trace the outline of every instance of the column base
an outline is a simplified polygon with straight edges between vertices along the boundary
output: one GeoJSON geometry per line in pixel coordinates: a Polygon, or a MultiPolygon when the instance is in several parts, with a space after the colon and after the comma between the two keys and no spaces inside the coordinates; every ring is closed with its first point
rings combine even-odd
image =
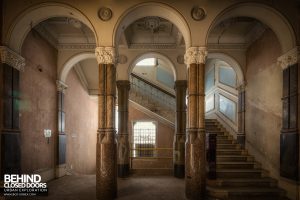
{"type": "Polygon", "coordinates": [[[187,198],[191,200],[200,200],[205,199],[206,185],[206,161],[205,156],[206,152],[205,148],[206,144],[205,137],[205,130],[201,129],[193,129],[188,131],[188,136],[186,144],[185,177],[185,193],[187,198]]]}
{"type": "Polygon", "coordinates": [[[185,166],[183,165],[174,164],[174,176],[178,178],[184,178],[185,176],[185,166]]]}
{"type": "Polygon", "coordinates": [[[118,177],[123,178],[128,177],[130,174],[130,168],[129,164],[118,164],[118,177]]]}
{"type": "Polygon", "coordinates": [[[117,154],[116,156],[117,148],[117,144],[115,138],[115,131],[110,129],[106,130],[98,130],[97,141],[97,149],[96,172],[96,196],[98,200],[114,200],[117,196],[117,154]]]}
{"type": "Polygon", "coordinates": [[[55,177],[58,178],[62,177],[66,175],[66,164],[60,164],[62,165],[57,165],[56,168],[55,172],[56,170],[55,177]]]}
{"type": "Polygon", "coordinates": [[[243,147],[245,147],[245,134],[237,134],[237,140],[239,144],[243,147]]]}

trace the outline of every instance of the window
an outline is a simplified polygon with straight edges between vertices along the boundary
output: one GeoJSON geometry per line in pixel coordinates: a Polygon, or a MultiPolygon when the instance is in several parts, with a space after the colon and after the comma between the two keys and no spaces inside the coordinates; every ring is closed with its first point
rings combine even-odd
{"type": "Polygon", "coordinates": [[[144,59],[140,61],[135,65],[137,66],[155,66],[156,64],[156,58],[148,58],[144,59]]]}
{"type": "Polygon", "coordinates": [[[235,122],[236,120],[236,103],[229,99],[221,95],[219,97],[219,111],[232,121],[235,122]]]}
{"type": "Polygon", "coordinates": [[[208,91],[214,87],[215,83],[215,71],[213,67],[206,75],[205,80],[205,93],[209,92],[208,91]]]}
{"type": "Polygon", "coordinates": [[[133,125],[133,150],[134,148],[133,155],[135,157],[150,157],[154,156],[153,154],[156,143],[156,126],[155,122],[147,121],[149,122],[134,122],[133,125]]]}
{"type": "Polygon", "coordinates": [[[220,66],[219,71],[219,82],[231,87],[235,88],[236,86],[236,74],[233,68],[224,66],[220,66]]]}

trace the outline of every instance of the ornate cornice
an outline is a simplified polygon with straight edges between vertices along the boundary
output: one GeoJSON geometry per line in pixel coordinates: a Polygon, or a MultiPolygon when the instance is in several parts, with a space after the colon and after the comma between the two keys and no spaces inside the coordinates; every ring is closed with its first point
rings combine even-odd
{"type": "Polygon", "coordinates": [[[98,64],[115,64],[116,62],[116,57],[115,48],[113,47],[96,47],[95,52],[95,53],[97,60],[98,64]]]}
{"type": "Polygon", "coordinates": [[[300,59],[300,47],[296,47],[294,48],[278,58],[277,61],[278,65],[282,67],[282,69],[286,69],[288,67],[297,63],[300,59]]]}
{"type": "Polygon", "coordinates": [[[23,71],[24,69],[25,63],[25,59],[23,57],[16,53],[11,50],[5,46],[0,46],[0,50],[1,60],[2,63],[5,63],[14,68],[20,71],[23,71]]]}
{"type": "Polygon", "coordinates": [[[64,93],[65,91],[68,87],[63,81],[57,80],[56,83],[57,87],[57,91],[64,93]]]}
{"type": "Polygon", "coordinates": [[[190,64],[204,64],[206,60],[207,56],[207,52],[206,47],[189,47],[186,51],[185,55],[184,56],[184,60],[185,64],[189,65],[190,64]]]}

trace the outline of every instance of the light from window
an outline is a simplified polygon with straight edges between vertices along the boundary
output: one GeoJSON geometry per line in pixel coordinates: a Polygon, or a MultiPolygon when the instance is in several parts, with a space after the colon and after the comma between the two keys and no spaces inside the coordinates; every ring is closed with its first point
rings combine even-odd
{"type": "Polygon", "coordinates": [[[156,142],[156,124],[153,122],[135,122],[133,128],[133,149],[134,147],[133,156],[136,157],[152,157],[153,155],[154,150],[156,142]]]}
{"type": "Polygon", "coordinates": [[[156,58],[148,58],[144,59],[140,61],[135,65],[137,66],[155,66],[156,64],[156,58]]]}

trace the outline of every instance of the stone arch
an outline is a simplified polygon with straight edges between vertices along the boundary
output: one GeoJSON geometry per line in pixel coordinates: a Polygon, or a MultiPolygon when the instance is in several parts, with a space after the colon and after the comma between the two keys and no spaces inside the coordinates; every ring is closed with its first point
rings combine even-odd
{"type": "Polygon", "coordinates": [[[149,16],[157,16],[168,20],[178,27],[177,28],[181,31],[181,32],[185,41],[185,44],[186,48],[190,47],[191,45],[191,36],[190,29],[187,22],[183,16],[174,8],[168,5],[163,3],[153,2],[149,2],[145,3],[142,3],[135,6],[127,10],[118,20],[114,28],[113,33],[113,45],[117,47],[122,32],[131,24],[135,21],[141,18],[149,16]]]}
{"type": "MultiPolygon", "coordinates": [[[[128,77],[130,77],[130,75],[132,72],[136,64],[140,61],[147,58],[154,57],[160,59],[164,61],[169,65],[171,66],[174,78],[174,80],[177,80],[177,71],[174,64],[173,63],[167,56],[157,52],[149,52],[145,53],[141,53],[143,54],[137,56],[130,64],[128,70],[128,77]]],[[[128,79],[129,81],[129,78],[128,79]]]]}
{"type": "Polygon", "coordinates": [[[210,26],[206,36],[206,45],[208,41],[209,34],[214,27],[222,21],[230,18],[241,17],[250,17],[256,19],[265,24],[274,31],[281,45],[282,53],[284,53],[288,51],[296,46],[296,40],[294,31],[292,27],[286,18],[280,13],[273,8],[269,7],[269,6],[257,3],[239,3],[224,10],[216,17],[210,26]]]}
{"type": "Polygon", "coordinates": [[[238,87],[239,86],[245,83],[244,75],[243,71],[240,65],[235,59],[228,55],[224,53],[208,53],[207,59],[218,59],[224,61],[230,65],[235,71],[237,76],[238,83],[238,87]]]}
{"type": "Polygon", "coordinates": [[[96,59],[95,53],[89,52],[85,52],[77,54],[76,54],[66,61],[61,70],[59,73],[59,80],[65,83],[66,82],[67,76],[69,72],[75,64],[83,60],[92,58],[96,59]]]}
{"type": "Polygon", "coordinates": [[[53,17],[67,17],[74,18],[80,21],[89,27],[95,34],[96,44],[98,44],[97,39],[98,38],[95,29],[89,19],[78,9],[66,4],[58,3],[50,2],[52,3],[44,3],[31,7],[20,14],[14,22],[10,27],[5,39],[5,43],[13,50],[18,53],[20,53],[24,39],[25,39],[31,28],[43,21],[53,17]]]}

